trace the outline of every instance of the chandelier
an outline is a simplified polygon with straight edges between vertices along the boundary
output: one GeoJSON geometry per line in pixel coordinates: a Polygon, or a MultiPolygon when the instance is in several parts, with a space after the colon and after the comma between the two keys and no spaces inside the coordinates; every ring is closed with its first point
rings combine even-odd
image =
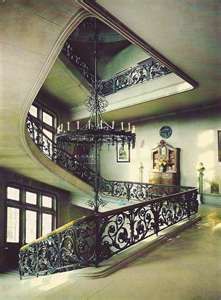
{"type": "Polygon", "coordinates": [[[99,190],[99,179],[100,173],[99,158],[99,154],[102,144],[114,145],[120,143],[124,147],[125,143],[129,147],[134,148],[136,136],[135,131],[135,126],[129,123],[125,126],[124,122],[120,122],[120,126],[116,126],[115,121],[112,121],[111,124],[105,121],[102,114],[105,112],[108,105],[108,102],[101,92],[102,80],[98,80],[97,73],[97,29],[96,18],[94,18],[95,33],[94,42],[94,79],[91,85],[91,89],[90,94],[85,103],[87,109],[90,113],[89,119],[83,124],[83,122],[77,121],[73,124],[73,122],[68,122],[65,129],[62,123],[58,128],[58,132],[56,136],[56,142],[64,149],[66,145],[73,144],[85,144],[90,145],[95,148],[95,170],[96,174],[95,183],[95,204],[94,202],[95,211],[98,211],[99,201],[100,203],[99,190]]]}

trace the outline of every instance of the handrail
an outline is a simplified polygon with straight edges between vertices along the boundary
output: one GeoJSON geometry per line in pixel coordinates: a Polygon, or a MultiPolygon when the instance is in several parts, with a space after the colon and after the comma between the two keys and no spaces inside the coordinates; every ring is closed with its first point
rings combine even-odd
{"type": "Polygon", "coordinates": [[[192,189],[187,191],[157,198],[153,200],[140,203],[106,212],[103,212],[98,215],[99,231],[99,260],[102,261],[127,248],[155,234],[158,235],[159,232],[194,215],[198,212],[197,189],[192,189]]]}
{"type": "MultiPolygon", "coordinates": [[[[172,198],[181,197],[184,195],[188,195],[188,194],[192,195],[193,193],[197,195],[197,188],[193,188],[187,191],[181,192],[163,196],[157,196],[157,197],[153,199],[149,199],[145,201],[138,203],[132,204],[129,206],[129,210],[138,208],[143,207],[146,205],[151,205],[156,203],[160,201],[171,200],[172,202],[172,198]]],[[[124,207],[118,208],[117,209],[113,209],[110,211],[100,212],[99,215],[103,217],[106,216],[108,216],[110,214],[116,214],[120,212],[126,211],[128,210],[128,206],[124,207]]]]}
{"type": "Polygon", "coordinates": [[[154,234],[158,235],[160,231],[184,220],[189,218],[198,212],[197,189],[193,188],[186,191],[160,197],[151,200],[105,212],[98,213],[67,224],[49,235],[21,248],[19,255],[19,268],[20,276],[43,275],[63,271],[71,270],[88,266],[95,266],[100,262],[129,247],[145,239],[154,234]]]}
{"type": "MultiPolygon", "coordinates": [[[[143,61],[139,62],[135,65],[127,69],[121,71],[113,75],[110,79],[104,80],[100,80],[100,87],[99,91],[103,96],[107,96],[111,94],[115,93],[120,90],[137,84],[146,81],[152,80],[159,77],[164,76],[172,72],[169,68],[164,65],[159,61],[152,57],[150,57],[143,61]]],[[[77,68],[90,85],[94,85],[95,78],[88,66],[81,58],[74,53],[75,48],[70,37],[66,42],[62,50],[63,55],[68,59],[71,64],[77,68]]],[[[99,80],[99,78],[96,79],[99,80]]]]}
{"type": "MultiPolygon", "coordinates": [[[[95,183],[95,172],[89,168],[72,155],[60,147],[56,142],[52,140],[43,132],[42,127],[40,121],[33,116],[28,113],[27,122],[27,128],[30,135],[33,141],[42,152],[50,159],[76,176],[80,178],[85,181],[93,187],[95,183]]],[[[191,187],[186,187],[170,185],[163,185],[157,184],[143,183],[128,181],[108,180],[99,175],[99,189],[100,193],[114,197],[122,197],[127,199],[128,201],[133,200],[141,201],[150,200],[156,197],[175,193],[184,190],[191,189],[191,187]]]]}
{"type": "Polygon", "coordinates": [[[129,181],[120,181],[102,179],[100,189],[103,194],[112,196],[113,197],[121,197],[125,198],[129,201],[130,200],[134,200],[141,201],[150,200],[157,197],[184,191],[192,189],[192,187],[188,187],[171,185],[166,185],[146,183],[142,183],[129,181]]]}
{"type": "MultiPolygon", "coordinates": [[[[41,128],[41,124],[38,119],[29,114],[28,113],[27,122],[27,128],[30,135],[32,139],[39,149],[50,159],[68,171],[82,179],[94,187],[95,172],[91,169],[86,166],[69,153],[60,147],[43,132],[41,128]]],[[[170,185],[166,185],[143,183],[128,181],[108,180],[100,176],[99,177],[99,183],[100,187],[99,189],[101,193],[115,197],[122,197],[128,200],[136,200],[141,201],[150,200],[159,196],[171,194],[185,190],[191,189],[191,187],[187,187],[170,185]]]]}
{"type": "Polygon", "coordinates": [[[44,238],[38,239],[29,244],[22,247],[19,253],[19,267],[20,279],[24,276],[34,276],[50,274],[61,271],[65,271],[82,267],[91,264],[95,264],[96,258],[95,242],[96,240],[96,227],[95,216],[91,215],[71,222],[57,230],[53,232],[44,238]]]}
{"type": "Polygon", "coordinates": [[[59,233],[70,228],[73,225],[78,225],[82,223],[83,222],[90,220],[91,217],[90,216],[86,217],[85,216],[78,219],[74,220],[73,220],[57,228],[51,232],[32,241],[24,245],[20,248],[20,251],[24,251],[25,250],[29,247],[37,243],[39,243],[46,240],[47,239],[51,237],[53,237],[59,233]]]}

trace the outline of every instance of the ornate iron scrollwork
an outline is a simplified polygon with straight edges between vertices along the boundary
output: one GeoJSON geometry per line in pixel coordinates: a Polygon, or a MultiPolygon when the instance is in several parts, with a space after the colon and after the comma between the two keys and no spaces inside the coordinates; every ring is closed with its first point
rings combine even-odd
{"type": "MultiPolygon", "coordinates": [[[[111,79],[99,81],[99,77],[97,80],[100,84],[99,94],[105,96],[115,93],[120,90],[137,84],[145,81],[152,80],[159,77],[167,75],[171,72],[167,67],[155,59],[156,58],[151,57],[137,64],[137,65],[123,71],[115,75],[111,79]]],[[[72,46],[71,37],[66,42],[62,50],[62,52],[65,56],[81,73],[84,78],[93,86],[95,81],[95,77],[89,69],[88,65],[84,62],[83,62],[81,58],[74,53],[74,46],[72,46]]]]}
{"type": "MultiPolygon", "coordinates": [[[[140,203],[133,205],[102,213],[98,213],[77,222],[59,232],[53,233],[46,238],[32,243],[21,250],[19,254],[19,268],[21,277],[28,275],[41,275],[80,268],[86,266],[94,265],[113,255],[150,236],[197,213],[198,209],[197,192],[196,188],[173,186],[169,186],[149,184],[133,182],[115,181],[108,181],[100,176],[99,185],[99,190],[104,194],[117,198],[123,197],[129,200],[135,200],[140,203]]],[[[94,172],[82,164],[76,159],[62,149],[42,132],[40,125],[36,119],[29,115],[27,119],[27,129],[32,139],[37,146],[47,157],[74,174],[94,186],[94,172]]]]}
{"type": "Polygon", "coordinates": [[[129,201],[130,200],[144,201],[149,200],[168,195],[177,193],[183,191],[188,190],[188,188],[177,186],[173,186],[159,185],[146,183],[132,182],[116,181],[112,181],[104,179],[102,179],[101,182],[101,192],[105,194],[109,195],[113,197],[121,197],[125,198],[129,201]]]}
{"type": "Polygon", "coordinates": [[[95,249],[96,237],[96,225],[93,217],[87,217],[82,220],[76,222],[76,223],[65,229],[61,232],[52,234],[48,237],[39,241],[37,241],[20,250],[19,257],[19,268],[20,276],[35,275],[43,275],[52,273],[80,268],[85,266],[94,265],[96,261],[95,249]]]}
{"type": "Polygon", "coordinates": [[[186,191],[180,191],[174,194],[159,196],[153,200],[149,200],[133,205],[102,213],[98,213],[79,221],[60,232],[52,234],[46,238],[28,245],[19,252],[19,268],[21,277],[28,275],[43,275],[57,272],[70,270],[92,265],[96,265],[100,262],[125,249],[170,226],[190,217],[192,215],[196,214],[198,210],[197,190],[193,188],[186,188],[186,191]]]}
{"type": "Polygon", "coordinates": [[[127,207],[101,214],[99,221],[100,223],[100,235],[99,239],[101,244],[100,247],[100,259],[101,261],[154,234],[158,234],[158,232],[191,216],[197,213],[198,209],[197,192],[196,188],[167,196],[160,197],[155,200],[148,201],[127,207]]]}

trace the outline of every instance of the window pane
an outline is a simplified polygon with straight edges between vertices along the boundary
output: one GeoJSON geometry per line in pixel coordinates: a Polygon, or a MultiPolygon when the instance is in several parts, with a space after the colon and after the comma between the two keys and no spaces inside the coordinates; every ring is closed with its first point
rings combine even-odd
{"type": "Polygon", "coordinates": [[[43,129],[44,134],[50,139],[52,140],[53,136],[53,133],[52,132],[45,129],[43,129]]]}
{"type": "Polygon", "coordinates": [[[52,208],[52,200],[53,198],[48,196],[42,195],[42,206],[45,207],[52,208]]]}
{"type": "Polygon", "coordinates": [[[49,114],[45,112],[43,112],[43,122],[51,126],[53,126],[53,117],[49,114]]]}
{"type": "Polygon", "coordinates": [[[17,188],[11,187],[7,187],[7,198],[13,200],[19,201],[19,194],[20,190],[17,188]]]}
{"type": "Polygon", "coordinates": [[[37,118],[37,107],[33,105],[31,105],[29,112],[31,115],[37,118]]]}
{"type": "Polygon", "coordinates": [[[37,213],[34,211],[26,210],[26,243],[28,243],[36,239],[37,235],[36,236],[37,230],[37,213]]]}
{"type": "Polygon", "coordinates": [[[35,193],[26,191],[26,203],[28,203],[36,205],[37,203],[37,194],[35,193]]]}
{"type": "Polygon", "coordinates": [[[52,230],[52,215],[48,214],[42,214],[42,234],[43,236],[51,232],[52,230]]]}
{"type": "Polygon", "coordinates": [[[19,241],[19,209],[10,207],[7,207],[7,242],[11,242],[18,243],[19,241]]]}

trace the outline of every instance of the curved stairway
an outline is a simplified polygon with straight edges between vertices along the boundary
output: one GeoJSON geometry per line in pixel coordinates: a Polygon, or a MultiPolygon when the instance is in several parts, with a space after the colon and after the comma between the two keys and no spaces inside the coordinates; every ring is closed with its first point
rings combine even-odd
{"type": "Polygon", "coordinates": [[[1,44],[1,82],[0,123],[0,166],[7,168],[20,174],[56,187],[69,191],[74,194],[87,195],[93,194],[92,188],[83,181],[60,168],[43,156],[26,134],[26,117],[30,107],[62,48],[68,36],[88,14],[72,1],[56,1],[56,4],[52,6],[49,0],[39,4],[34,1],[26,2],[18,0],[12,3],[6,2],[1,7],[1,15],[0,24],[6,29],[2,31],[0,44],[1,44]]]}

